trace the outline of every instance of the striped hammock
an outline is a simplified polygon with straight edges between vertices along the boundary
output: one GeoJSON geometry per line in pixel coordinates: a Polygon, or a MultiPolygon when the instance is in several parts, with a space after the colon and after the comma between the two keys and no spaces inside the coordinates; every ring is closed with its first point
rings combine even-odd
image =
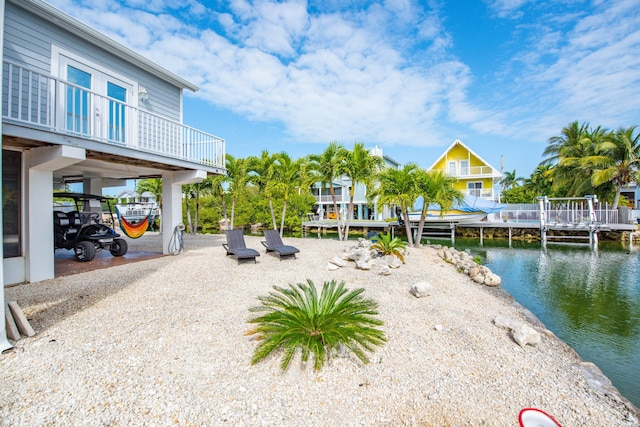
{"type": "Polygon", "coordinates": [[[144,220],[137,224],[133,224],[129,222],[121,215],[117,206],[115,208],[117,216],[121,229],[129,238],[136,239],[142,236],[147,230],[149,226],[150,222],[150,218],[152,213],[152,209],[149,210],[149,213],[144,220]]]}

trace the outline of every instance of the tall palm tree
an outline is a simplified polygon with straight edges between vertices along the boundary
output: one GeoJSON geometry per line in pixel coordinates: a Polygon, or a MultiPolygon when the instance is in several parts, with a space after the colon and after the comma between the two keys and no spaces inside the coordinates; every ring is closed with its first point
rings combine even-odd
{"type": "Polygon", "coordinates": [[[274,167],[277,157],[276,155],[271,155],[267,150],[263,150],[260,157],[252,156],[248,158],[248,168],[252,175],[250,178],[258,187],[259,191],[263,193],[267,197],[269,204],[273,228],[273,229],[277,229],[275,214],[273,204],[272,184],[274,172],[274,167]]]}
{"type": "Polygon", "coordinates": [[[377,172],[383,167],[384,163],[383,158],[371,154],[365,147],[363,143],[356,142],[352,151],[346,151],[344,161],[344,175],[351,180],[351,184],[349,191],[349,206],[346,220],[345,233],[342,239],[347,240],[348,238],[350,222],[353,216],[353,202],[355,194],[355,188],[358,183],[364,184],[366,186],[370,187],[377,172]]]}
{"type": "Polygon", "coordinates": [[[526,191],[534,196],[552,196],[552,185],[553,183],[550,171],[552,170],[552,165],[547,164],[545,165],[538,165],[534,170],[530,177],[526,179],[523,185],[526,191]]]}
{"type": "MultiPolygon", "coordinates": [[[[336,213],[336,222],[339,222],[337,199],[334,186],[334,181],[342,175],[344,160],[347,151],[342,145],[333,140],[329,145],[320,155],[309,155],[310,168],[317,173],[318,180],[321,184],[321,188],[325,188],[328,186],[332,200],[334,209],[336,213]]],[[[342,231],[338,223],[337,227],[339,240],[342,240],[342,231]]]]}
{"type": "Polygon", "coordinates": [[[224,185],[227,180],[227,175],[215,175],[211,177],[211,195],[214,197],[219,197],[221,200],[221,205],[225,226],[226,227],[228,223],[228,219],[226,206],[225,195],[225,189],[224,185]]]}
{"type": "Polygon", "coordinates": [[[556,136],[549,139],[549,143],[542,155],[549,156],[540,163],[543,165],[550,164],[554,165],[551,175],[553,179],[554,191],[561,193],[566,196],[581,196],[595,192],[591,183],[591,177],[594,169],[584,160],[596,155],[596,148],[606,133],[602,128],[598,127],[592,130],[586,122],[580,126],[576,120],[567,127],[563,128],[561,136],[556,136]]]}
{"type": "Polygon", "coordinates": [[[423,200],[423,204],[421,212],[421,216],[418,228],[415,246],[419,246],[428,210],[430,205],[434,204],[440,207],[440,215],[444,216],[445,212],[450,209],[455,202],[460,202],[465,198],[461,191],[455,189],[454,185],[458,180],[454,177],[448,176],[442,170],[426,171],[420,169],[415,176],[418,194],[423,200]]]}
{"type": "MultiPolygon", "coordinates": [[[[136,191],[138,194],[142,194],[145,192],[149,192],[153,195],[157,205],[160,218],[162,218],[162,178],[150,178],[139,180],[136,184],[136,191]]],[[[160,234],[162,231],[162,227],[160,227],[160,234]]]]}
{"type": "Polygon", "coordinates": [[[280,236],[282,237],[284,228],[287,206],[291,193],[294,189],[299,188],[302,184],[306,182],[305,177],[305,172],[307,169],[305,165],[306,159],[300,158],[294,161],[287,153],[281,152],[276,155],[276,160],[274,164],[273,176],[273,180],[269,186],[269,191],[278,191],[283,196],[283,206],[280,229],[280,236]]]}
{"type": "Polygon", "coordinates": [[[595,170],[592,176],[592,182],[594,186],[598,187],[604,184],[609,183],[614,184],[616,192],[612,209],[617,209],[619,202],[621,191],[624,186],[633,182],[638,182],[640,177],[640,133],[636,133],[636,126],[625,128],[621,128],[614,132],[607,134],[597,146],[597,151],[598,155],[589,159],[589,163],[595,166],[595,170]]]}
{"type": "Polygon", "coordinates": [[[409,213],[418,195],[418,191],[416,175],[419,170],[418,164],[410,162],[404,165],[402,169],[390,168],[385,168],[378,172],[376,178],[377,186],[367,193],[370,200],[377,199],[379,206],[388,205],[395,205],[401,209],[404,220],[408,243],[411,247],[413,243],[409,218],[409,213]]]}
{"type": "Polygon", "coordinates": [[[245,192],[246,188],[250,181],[248,173],[247,160],[243,158],[236,158],[227,152],[225,165],[227,170],[227,182],[229,183],[229,187],[228,191],[231,196],[232,203],[230,227],[233,229],[234,225],[235,205],[238,198],[245,192]]]}
{"type": "Polygon", "coordinates": [[[199,225],[200,203],[201,196],[211,193],[213,186],[212,176],[209,176],[201,182],[183,186],[184,190],[188,224],[190,234],[196,235],[199,225]],[[195,205],[194,214],[194,222],[191,221],[191,212],[190,208],[191,204],[192,199],[195,205]]]}

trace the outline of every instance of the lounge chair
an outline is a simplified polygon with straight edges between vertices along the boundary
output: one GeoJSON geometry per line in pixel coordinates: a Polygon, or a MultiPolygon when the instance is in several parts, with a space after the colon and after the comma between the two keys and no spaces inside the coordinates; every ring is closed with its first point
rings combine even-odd
{"type": "Polygon", "coordinates": [[[256,257],[261,255],[257,250],[246,247],[242,230],[240,229],[236,229],[234,230],[226,230],[227,243],[223,243],[223,247],[227,252],[227,256],[230,255],[235,256],[239,264],[243,260],[252,259],[256,264],[256,257]]]}
{"type": "Polygon", "coordinates": [[[300,252],[298,248],[288,245],[284,245],[278,231],[276,230],[265,230],[264,233],[266,240],[261,242],[266,249],[266,252],[276,252],[280,258],[285,257],[293,256],[293,258],[297,258],[295,254],[300,252]]]}

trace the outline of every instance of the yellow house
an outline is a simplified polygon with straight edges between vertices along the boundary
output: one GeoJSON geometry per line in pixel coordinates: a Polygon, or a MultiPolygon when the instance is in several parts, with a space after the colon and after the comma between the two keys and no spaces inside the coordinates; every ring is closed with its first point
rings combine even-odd
{"type": "Polygon", "coordinates": [[[466,194],[489,200],[497,200],[495,189],[502,176],[501,172],[492,166],[481,157],[459,140],[455,140],[453,144],[427,169],[444,171],[448,175],[458,179],[455,188],[466,194]]]}

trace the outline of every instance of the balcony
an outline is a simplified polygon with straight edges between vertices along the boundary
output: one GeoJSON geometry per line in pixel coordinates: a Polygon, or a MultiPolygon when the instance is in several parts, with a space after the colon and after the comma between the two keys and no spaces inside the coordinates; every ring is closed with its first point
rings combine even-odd
{"type": "Polygon", "coordinates": [[[491,177],[493,176],[493,169],[489,166],[473,166],[464,168],[457,169],[459,168],[433,169],[438,170],[447,175],[453,177],[460,179],[472,178],[491,177]]]}
{"type": "Polygon", "coordinates": [[[196,164],[223,169],[225,165],[225,140],[169,119],[145,111],[117,99],[99,94],[85,88],[29,69],[8,61],[3,61],[3,69],[2,118],[5,123],[17,124],[27,127],[63,135],[95,141],[144,153],[150,153],[196,164]]]}

